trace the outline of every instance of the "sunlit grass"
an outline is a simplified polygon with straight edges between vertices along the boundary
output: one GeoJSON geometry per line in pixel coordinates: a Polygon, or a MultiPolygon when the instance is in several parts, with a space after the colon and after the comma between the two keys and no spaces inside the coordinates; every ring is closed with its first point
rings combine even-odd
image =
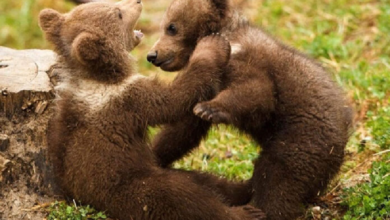
{"type": "Polygon", "coordinates": [[[176,163],[174,167],[177,168],[182,168],[190,170],[193,169],[212,172],[232,179],[248,179],[251,177],[253,169],[253,165],[252,161],[256,159],[258,155],[259,149],[254,141],[253,141],[248,137],[239,133],[237,130],[227,126],[218,126],[210,130],[208,138],[202,142],[199,148],[193,152],[186,158],[176,163]]]}
{"type": "Polygon", "coordinates": [[[32,48],[50,48],[49,44],[45,41],[44,41],[42,33],[38,25],[38,15],[40,10],[46,7],[49,7],[57,10],[61,12],[65,12],[72,8],[73,5],[65,1],[30,0],[22,0],[18,1],[0,1],[0,29],[1,27],[0,36],[0,46],[7,46],[19,49],[32,48]]]}

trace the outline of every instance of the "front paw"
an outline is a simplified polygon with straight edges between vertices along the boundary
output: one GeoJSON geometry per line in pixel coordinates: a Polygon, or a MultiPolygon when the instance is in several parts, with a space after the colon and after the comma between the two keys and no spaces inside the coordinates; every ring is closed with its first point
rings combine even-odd
{"type": "Polygon", "coordinates": [[[227,124],[232,122],[231,121],[231,115],[225,110],[220,106],[214,103],[210,102],[201,102],[203,103],[198,103],[194,108],[193,110],[194,114],[203,119],[204,120],[209,121],[216,124],[223,123],[227,124]]]}
{"type": "Polygon", "coordinates": [[[218,35],[212,34],[214,35],[210,35],[203,38],[198,42],[191,59],[192,61],[199,60],[209,61],[210,63],[215,65],[221,68],[227,65],[228,62],[230,58],[230,54],[231,48],[229,42],[224,38],[219,35],[218,35]]]}

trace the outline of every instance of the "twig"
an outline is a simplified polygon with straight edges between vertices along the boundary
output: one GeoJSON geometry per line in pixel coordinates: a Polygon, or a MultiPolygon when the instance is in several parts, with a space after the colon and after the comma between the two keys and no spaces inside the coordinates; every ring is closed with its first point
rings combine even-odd
{"type": "Polygon", "coordinates": [[[331,194],[339,188],[341,184],[340,180],[337,185],[331,190],[325,195],[327,196],[331,194]]]}
{"type": "Polygon", "coordinates": [[[20,209],[23,211],[35,211],[40,209],[45,208],[51,205],[51,203],[42,203],[44,204],[40,204],[33,207],[29,209],[20,209]]]}
{"type": "Polygon", "coordinates": [[[386,153],[390,153],[390,149],[386,150],[379,152],[373,155],[376,155],[374,156],[381,155],[386,153]]]}
{"type": "MultiPolygon", "coordinates": [[[[357,170],[357,169],[365,164],[371,160],[372,160],[372,157],[368,158],[361,163],[357,165],[357,166],[350,170],[345,173],[345,175],[348,175],[353,172],[357,170]]],[[[328,196],[335,191],[341,186],[341,182],[339,181],[337,185],[324,196],[328,196]]],[[[375,153],[373,156],[377,156],[375,153]]]]}

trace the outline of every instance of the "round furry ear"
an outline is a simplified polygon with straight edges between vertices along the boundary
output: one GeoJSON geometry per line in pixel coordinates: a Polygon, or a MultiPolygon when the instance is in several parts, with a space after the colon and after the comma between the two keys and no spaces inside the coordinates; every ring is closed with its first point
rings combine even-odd
{"type": "Polygon", "coordinates": [[[90,61],[96,60],[99,57],[102,45],[99,41],[99,37],[97,35],[86,32],[83,32],[77,36],[74,40],[72,44],[72,48],[71,51],[72,57],[76,58],[77,60],[83,64],[87,64],[90,61]]]}
{"type": "Polygon", "coordinates": [[[228,1],[226,0],[211,0],[211,1],[215,8],[217,12],[217,14],[221,17],[219,18],[223,18],[225,17],[229,7],[228,5],[228,1]]]}
{"type": "Polygon", "coordinates": [[[49,32],[53,34],[58,34],[59,32],[60,26],[63,21],[63,15],[56,11],[57,10],[49,9],[45,9],[41,11],[39,15],[39,24],[41,28],[44,32],[49,32]]]}

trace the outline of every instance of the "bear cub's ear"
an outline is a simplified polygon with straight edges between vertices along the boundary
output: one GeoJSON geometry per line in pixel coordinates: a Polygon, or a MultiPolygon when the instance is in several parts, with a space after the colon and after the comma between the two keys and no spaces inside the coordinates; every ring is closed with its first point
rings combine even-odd
{"type": "Polygon", "coordinates": [[[90,61],[94,61],[94,60],[98,59],[99,56],[102,43],[99,42],[99,37],[96,35],[91,33],[85,32],[83,32],[77,36],[74,40],[72,44],[72,50],[71,48],[72,57],[74,57],[81,63],[85,65],[86,64],[90,61]]]}
{"type": "Polygon", "coordinates": [[[52,9],[45,9],[41,11],[39,15],[39,24],[41,28],[45,33],[52,34],[59,34],[60,26],[63,21],[63,15],[56,11],[52,9]]]}

